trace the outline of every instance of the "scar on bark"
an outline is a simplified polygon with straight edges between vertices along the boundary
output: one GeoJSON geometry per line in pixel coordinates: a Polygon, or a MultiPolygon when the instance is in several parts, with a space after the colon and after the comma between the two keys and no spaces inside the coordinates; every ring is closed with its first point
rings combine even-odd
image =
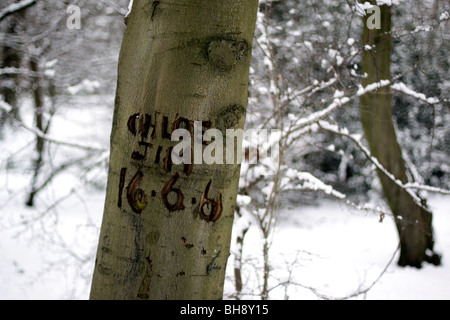
{"type": "Polygon", "coordinates": [[[166,156],[164,160],[164,170],[168,173],[170,173],[172,169],[172,160],[171,155],[173,148],[174,147],[169,147],[166,152],[166,156]]]}
{"type": "Polygon", "coordinates": [[[241,60],[248,54],[249,50],[249,44],[243,39],[239,40],[231,39],[215,39],[209,43],[207,53],[208,58],[210,62],[213,66],[219,70],[224,71],[229,71],[241,60]]]}
{"type": "Polygon", "coordinates": [[[206,272],[208,275],[214,270],[220,270],[221,268],[220,266],[216,266],[215,263],[216,259],[220,256],[221,252],[221,250],[219,250],[217,254],[218,255],[213,256],[210,262],[206,267],[206,272]]]}
{"type": "Polygon", "coordinates": [[[208,222],[215,222],[219,219],[221,215],[223,210],[222,201],[222,194],[219,195],[218,202],[208,198],[208,195],[212,182],[210,181],[201,197],[199,207],[199,214],[200,218],[208,222]],[[205,211],[206,208],[206,213],[205,211]]]}
{"type": "Polygon", "coordinates": [[[147,263],[146,270],[142,281],[141,282],[137,296],[138,299],[148,300],[150,298],[149,294],[151,281],[152,279],[153,266],[152,261],[149,254],[145,259],[147,263]]]}
{"type": "Polygon", "coordinates": [[[181,238],[181,239],[185,245],[186,248],[189,249],[193,248],[194,246],[193,244],[187,243],[187,239],[184,237],[181,238]]]}
{"type": "Polygon", "coordinates": [[[158,6],[160,3],[160,1],[154,1],[153,4],[153,8],[151,18],[152,21],[153,19],[156,14],[156,10],[158,6]]]}
{"type": "Polygon", "coordinates": [[[125,180],[125,179],[127,168],[122,168],[121,171],[120,175],[119,190],[118,203],[118,207],[121,208],[122,206],[122,196],[125,180]]]}
{"type": "Polygon", "coordinates": [[[240,105],[234,104],[235,105],[230,105],[220,110],[217,114],[217,120],[218,118],[217,127],[220,130],[225,130],[236,127],[246,115],[246,108],[240,105]]]}

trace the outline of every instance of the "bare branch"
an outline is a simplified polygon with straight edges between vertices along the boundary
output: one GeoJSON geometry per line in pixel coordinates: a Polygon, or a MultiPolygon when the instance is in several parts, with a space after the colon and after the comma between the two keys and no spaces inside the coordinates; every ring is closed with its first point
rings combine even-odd
{"type": "Polygon", "coordinates": [[[11,75],[9,74],[16,75],[24,75],[32,77],[40,77],[44,76],[42,74],[38,72],[34,72],[28,69],[24,68],[7,67],[5,68],[0,68],[0,75],[11,75]]]}
{"type": "Polygon", "coordinates": [[[35,134],[39,138],[41,138],[49,142],[69,147],[90,151],[99,152],[104,152],[108,149],[88,146],[78,144],[60,140],[51,137],[46,134],[40,130],[30,127],[25,124],[9,114],[9,109],[6,104],[1,103],[0,106],[0,110],[6,111],[6,114],[15,122],[20,126],[25,129],[35,134]]]}
{"type": "Polygon", "coordinates": [[[449,102],[445,100],[443,101],[439,101],[439,99],[432,97],[426,97],[425,94],[419,93],[412,90],[407,87],[404,83],[400,82],[391,85],[391,89],[396,92],[405,94],[406,95],[413,97],[421,101],[432,105],[441,103],[442,102],[449,102]]]}
{"type": "Polygon", "coordinates": [[[35,4],[37,0],[24,0],[17,3],[14,3],[10,5],[1,11],[0,12],[0,22],[8,16],[15,13],[27,8],[35,4]]]}
{"type": "Polygon", "coordinates": [[[450,190],[447,190],[431,186],[418,184],[416,183],[408,183],[404,185],[404,188],[409,189],[413,189],[427,191],[435,193],[438,193],[446,195],[450,195],[450,190]]]}
{"type": "MultiPolygon", "coordinates": [[[[329,123],[325,121],[317,121],[320,128],[331,133],[337,134],[348,138],[353,141],[364,154],[375,166],[379,170],[384,174],[393,182],[399,187],[405,190],[414,200],[417,204],[423,208],[423,204],[421,200],[411,189],[415,189],[424,190],[432,192],[437,192],[445,194],[450,194],[450,190],[445,190],[429,186],[425,186],[414,183],[415,184],[407,183],[405,184],[390,173],[376,158],[372,156],[371,152],[360,142],[359,137],[350,134],[345,130],[341,129],[336,126],[329,123]]],[[[424,208],[425,210],[429,209],[424,208]]]]}
{"type": "MultiPolygon", "coordinates": [[[[380,88],[385,87],[391,85],[391,81],[387,80],[383,80],[369,85],[364,88],[361,87],[355,95],[348,97],[336,98],[329,106],[306,117],[298,119],[294,124],[293,127],[288,134],[290,135],[327,117],[340,108],[346,105],[350,102],[360,97],[365,94],[379,89],[380,88]]],[[[298,137],[294,135],[294,136],[289,139],[295,140],[298,137]]]]}
{"type": "Polygon", "coordinates": [[[387,271],[390,266],[392,263],[396,255],[400,249],[400,243],[399,243],[396,249],[391,258],[385,267],[377,278],[370,286],[363,290],[359,290],[355,293],[346,297],[343,297],[336,300],[345,300],[359,296],[365,294],[371,290],[379,281],[387,271]]]}

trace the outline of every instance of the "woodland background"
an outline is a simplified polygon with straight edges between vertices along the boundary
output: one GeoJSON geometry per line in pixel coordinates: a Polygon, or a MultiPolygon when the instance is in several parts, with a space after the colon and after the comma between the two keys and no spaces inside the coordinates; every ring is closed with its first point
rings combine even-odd
{"type": "MultiPolygon", "coordinates": [[[[251,67],[247,128],[276,128],[292,134],[283,141],[282,170],[266,163],[255,166],[243,164],[240,193],[225,293],[225,298],[314,299],[354,298],[359,299],[450,299],[450,269],[446,262],[450,253],[449,176],[450,169],[449,56],[449,1],[393,1],[393,29],[392,74],[394,78],[394,119],[404,158],[420,184],[431,187],[423,191],[433,209],[437,249],[443,256],[443,266],[418,269],[396,267],[398,241],[393,221],[383,197],[373,163],[352,140],[320,129],[311,118],[335,103],[346,103],[328,115],[328,121],[355,137],[363,138],[357,96],[361,82],[362,22],[361,11],[353,1],[261,1],[251,67]],[[281,188],[273,189],[275,178],[282,181],[281,188]],[[265,244],[271,249],[263,253],[265,244]],[[271,207],[270,214],[262,209],[271,207]]],[[[0,3],[0,240],[0,299],[84,299],[88,296],[103,208],[109,155],[108,151],[115,92],[117,63],[129,1],[8,1],[0,3]],[[69,29],[67,7],[72,4],[81,7],[81,29],[69,29]],[[26,9],[10,14],[5,10],[15,4],[28,4],[26,9]]]]}

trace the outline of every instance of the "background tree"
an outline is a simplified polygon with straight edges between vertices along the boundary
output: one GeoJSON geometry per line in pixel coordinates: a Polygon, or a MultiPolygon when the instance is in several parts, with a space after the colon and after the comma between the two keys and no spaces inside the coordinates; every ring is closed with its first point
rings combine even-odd
{"type": "MultiPolygon", "coordinates": [[[[92,154],[93,149],[86,148],[87,152],[78,159],[58,157],[54,147],[47,144],[46,135],[51,134],[51,125],[55,115],[64,113],[73,101],[67,103],[75,95],[90,93],[108,92],[114,82],[103,78],[100,73],[108,74],[110,79],[115,77],[114,56],[107,52],[119,47],[119,40],[115,34],[122,30],[124,12],[104,4],[93,4],[86,1],[75,1],[70,3],[84,7],[81,17],[82,27],[79,31],[67,29],[66,21],[68,17],[66,10],[69,2],[55,2],[23,0],[2,4],[0,8],[2,23],[5,32],[1,41],[5,58],[0,74],[3,79],[3,99],[10,107],[9,113],[2,110],[2,118],[10,124],[9,132],[14,130],[17,125],[31,128],[36,134],[30,170],[31,175],[28,195],[25,200],[26,206],[34,206],[36,195],[48,186],[51,180],[73,166],[87,166],[98,161],[98,153],[92,154]],[[34,117],[32,122],[28,123],[26,117],[22,122],[20,107],[32,100],[34,117]],[[78,65],[80,60],[87,55],[93,59],[83,66],[78,65]]],[[[6,130],[4,125],[1,130],[6,130]]]]}
{"type": "MultiPolygon", "coordinates": [[[[4,213],[17,211],[10,207],[19,203],[28,204],[23,214],[11,216],[2,213],[0,225],[8,230],[14,230],[20,239],[33,239],[33,243],[41,247],[52,248],[62,254],[60,258],[46,260],[41,266],[43,275],[59,269],[64,270],[66,279],[74,279],[70,270],[77,270],[77,276],[86,280],[86,284],[76,285],[66,293],[68,297],[77,297],[85,286],[90,286],[95,245],[84,252],[76,252],[77,245],[67,244],[66,232],[59,229],[67,218],[67,212],[61,207],[73,201],[84,206],[80,213],[86,215],[89,211],[84,191],[90,190],[92,194],[103,191],[106,185],[108,138],[102,138],[110,129],[118,56],[128,0],[115,1],[112,6],[109,1],[96,2],[79,0],[71,1],[27,1],[34,4],[21,11],[9,10],[7,15],[3,15],[7,8],[26,2],[9,0],[0,2],[0,47],[12,47],[20,54],[21,60],[19,65],[4,67],[0,61],[0,76],[4,79],[14,75],[17,79],[14,89],[17,99],[17,115],[11,113],[12,108],[0,92],[0,111],[5,121],[2,127],[0,170],[2,185],[0,211],[4,213]],[[68,4],[80,5],[81,9],[81,30],[72,30],[66,27],[68,4]],[[8,24],[19,19],[15,34],[7,33],[8,24]],[[80,124],[83,129],[78,131],[80,124]]],[[[79,227],[80,233],[97,235],[98,226],[89,217],[79,227]]],[[[7,84],[9,80],[0,84],[7,84]]]]}
{"type": "MultiPolygon", "coordinates": [[[[0,10],[0,22],[6,19],[4,36],[2,40],[3,44],[1,47],[1,68],[19,68],[21,65],[22,57],[24,53],[21,49],[19,44],[15,41],[15,37],[22,32],[23,32],[26,27],[25,16],[26,9],[36,3],[36,0],[26,0],[24,1],[15,1],[14,3],[6,4],[0,10]]],[[[5,74],[0,79],[1,89],[4,101],[11,106],[10,114],[15,117],[19,117],[18,104],[18,96],[20,93],[20,88],[17,74],[5,74]]],[[[9,120],[2,110],[0,120],[0,131],[2,128],[5,121],[9,120]]]]}
{"type": "MultiPolygon", "coordinates": [[[[400,187],[382,172],[378,171],[384,194],[395,218],[400,241],[400,252],[399,265],[421,267],[422,262],[429,261],[435,264],[440,264],[440,257],[433,252],[434,242],[431,211],[427,208],[425,200],[415,193],[400,187]]],[[[367,93],[361,97],[361,117],[366,139],[369,144],[372,155],[376,157],[385,168],[404,184],[410,182],[406,165],[402,155],[402,151],[398,142],[392,118],[392,95],[389,87],[379,88],[376,92],[367,93]]],[[[384,80],[392,81],[391,72],[391,47],[392,41],[391,30],[391,6],[382,5],[381,10],[381,28],[369,29],[367,25],[369,14],[364,20],[363,45],[368,46],[363,52],[362,63],[362,71],[368,75],[363,80],[363,87],[384,80]]]]}
{"type": "MultiPolygon", "coordinates": [[[[279,215],[282,209],[291,206],[299,207],[323,199],[323,193],[339,199],[351,207],[380,215],[380,221],[391,214],[384,206],[376,175],[376,158],[364,145],[360,114],[360,97],[369,92],[377,98],[379,85],[386,91],[396,91],[396,100],[407,99],[411,105],[426,104],[412,109],[408,115],[412,130],[423,131],[428,124],[411,119],[412,114],[434,109],[445,118],[445,92],[434,91],[436,99],[428,99],[412,90],[398,90],[406,84],[389,82],[383,85],[375,77],[367,80],[361,65],[365,44],[359,41],[363,25],[354,3],[337,2],[303,2],[301,11],[298,1],[281,2],[264,2],[261,7],[255,40],[254,60],[252,66],[250,103],[246,126],[250,128],[277,128],[281,130],[280,147],[280,167],[274,168],[263,163],[256,165],[245,165],[242,172],[238,218],[235,229],[236,243],[234,273],[236,277],[234,297],[242,297],[251,292],[265,298],[272,289],[294,285],[285,281],[287,272],[273,270],[274,259],[269,258],[271,244],[277,241],[274,235],[278,220],[289,220],[288,216],[279,215]],[[257,228],[261,235],[261,258],[255,264],[255,254],[245,250],[245,238],[251,228],[257,228]],[[257,284],[253,289],[242,287],[241,283],[246,277],[248,285],[257,284]],[[259,278],[255,280],[254,269],[259,270],[259,278]],[[280,273],[285,275],[281,279],[273,277],[280,273]]],[[[409,157],[408,166],[418,185],[430,179],[443,186],[428,170],[426,157],[408,149],[407,154],[414,156],[414,162],[409,157]]],[[[403,49],[429,33],[418,33],[402,24],[392,31],[397,45],[394,49],[395,57],[404,53],[403,49]]],[[[408,85],[416,87],[420,81],[407,71],[419,72],[416,66],[396,57],[394,65],[397,81],[407,81],[408,85]]],[[[436,34],[434,48],[441,53],[442,43],[440,21],[435,21],[427,30],[436,34]]],[[[420,149],[420,144],[411,142],[418,137],[407,131],[400,131],[407,147],[420,149]]],[[[419,14],[394,6],[397,15],[417,19],[419,14]]],[[[436,60],[433,64],[421,60],[424,71],[431,65],[446,62],[437,55],[433,55],[436,60]]],[[[416,190],[399,183],[397,188],[414,197],[416,190]]],[[[396,179],[382,165],[377,171],[388,173],[391,183],[395,184],[396,179]]],[[[442,145],[435,143],[434,156],[439,156],[442,145]]],[[[398,112],[395,121],[402,122],[405,116],[398,112]]],[[[313,291],[316,295],[321,296],[314,288],[304,288],[313,291]]],[[[444,133],[438,125],[439,136],[444,133]]],[[[443,75],[436,66],[435,72],[443,75]]],[[[431,137],[421,135],[421,140],[431,137]]],[[[412,56],[420,53],[408,52],[412,56]]],[[[402,23],[409,21],[398,18],[402,23]]],[[[424,48],[418,44],[418,49],[424,48]]]]}

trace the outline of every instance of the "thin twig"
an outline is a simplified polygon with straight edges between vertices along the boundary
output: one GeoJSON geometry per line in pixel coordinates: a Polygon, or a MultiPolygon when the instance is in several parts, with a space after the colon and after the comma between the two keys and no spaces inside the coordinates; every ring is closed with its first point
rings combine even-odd
{"type": "Polygon", "coordinates": [[[39,130],[28,126],[21,121],[20,121],[10,114],[8,109],[0,103],[0,109],[6,111],[5,113],[17,124],[26,130],[35,134],[36,136],[49,142],[64,146],[71,147],[84,150],[98,152],[105,152],[109,149],[87,146],[75,143],[59,140],[51,137],[39,130]]]}

